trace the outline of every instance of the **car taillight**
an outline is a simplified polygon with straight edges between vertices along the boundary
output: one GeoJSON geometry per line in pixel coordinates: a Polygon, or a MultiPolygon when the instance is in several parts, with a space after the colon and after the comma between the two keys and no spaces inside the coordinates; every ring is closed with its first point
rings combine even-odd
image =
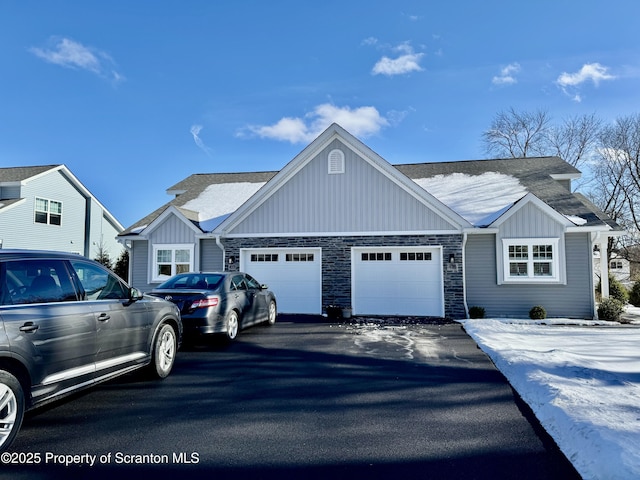
{"type": "Polygon", "coordinates": [[[205,297],[207,298],[200,299],[193,302],[191,306],[192,309],[200,308],[213,307],[217,306],[219,303],[219,298],[217,297],[205,297]]]}

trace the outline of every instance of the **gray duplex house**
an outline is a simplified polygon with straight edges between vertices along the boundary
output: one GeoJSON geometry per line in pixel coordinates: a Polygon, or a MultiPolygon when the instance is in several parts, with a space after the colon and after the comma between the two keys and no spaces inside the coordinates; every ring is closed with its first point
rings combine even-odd
{"type": "Polygon", "coordinates": [[[543,305],[551,317],[593,318],[596,314],[593,275],[593,250],[596,245],[605,252],[608,237],[621,234],[620,228],[583,197],[571,191],[571,181],[580,177],[579,171],[558,157],[485,160],[392,165],[338,125],[333,124],[279,171],[265,172],[194,174],[166,190],[174,198],[118,235],[130,251],[130,280],[135,287],[147,291],[170,276],[185,271],[242,270],[254,276],[277,294],[279,312],[321,314],[329,304],[350,309],[354,315],[385,315],[465,318],[471,306],[484,307],[487,316],[526,316],[533,305],[543,305]]]}

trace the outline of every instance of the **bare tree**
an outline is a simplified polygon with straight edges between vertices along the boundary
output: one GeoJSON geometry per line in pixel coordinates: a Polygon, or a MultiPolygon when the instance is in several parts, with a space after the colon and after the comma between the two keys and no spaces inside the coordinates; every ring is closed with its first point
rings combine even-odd
{"type": "Polygon", "coordinates": [[[594,168],[594,174],[595,183],[588,193],[592,200],[614,220],[628,232],[627,236],[618,240],[616,247],[618,253],[633,262],[639,262],[637,245],[640,241],[640,114],[619,118],[613,124],[602,128],[598,143],[597,154],[597,161],[594,168]]]}
{"type": "Polygon", "coordinates": [[[483,132],[482,137],[485,147],[486,153],[492,156],[506,158],[515,158],[548,155],[550,150],[549,142],[550,120],[547,112],[542,110],[534,112],[518,112],[513,107],[506,111],[499,112],[494,119],[489,130],[483,132]]]}
{"type": "Polygon", "coordinates": [[[548,140],[548,145],[551,150],[548,154],[558,156],[578,169],[594,151],[599,135],[602,129],[602,121],[593,114],[588,115],[576,116],[568,118],[559,126],[552,126],[547,130],[548,140]]]}

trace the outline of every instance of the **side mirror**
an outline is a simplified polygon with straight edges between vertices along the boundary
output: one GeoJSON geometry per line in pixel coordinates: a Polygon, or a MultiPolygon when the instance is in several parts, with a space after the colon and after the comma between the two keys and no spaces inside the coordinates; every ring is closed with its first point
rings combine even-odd
{"type": "Polygon", "coordinates": [[[131,287],[130,290],[129,294],[129,298],[131,301],[135,301],[140,300],[143,298],[143,293],[138,290],[138,289],[131,287]]]}
{"type": "Polygon", "coordinates": [[[260,287],[263,290],[267,290],[269,288],[267,284],[261,284],[260,287]]]}

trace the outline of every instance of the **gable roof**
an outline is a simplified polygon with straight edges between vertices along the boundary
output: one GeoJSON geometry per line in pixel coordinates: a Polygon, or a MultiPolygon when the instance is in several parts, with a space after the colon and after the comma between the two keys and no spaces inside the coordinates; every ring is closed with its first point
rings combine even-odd
{"type": "Polygon", "coordinates": [[[0,185],[7,185],[19,183],[28,180],[45,172],[62,167],[62,165],[45,165],[41,166],[8,167],[0,168],[0,185]]]}
{"type": "Polygon", "coordinates": [[[174,207],[203,232],[224,233],[240,222],[297,172],[319,151],[337,137],[408,192],[435,209],[442,215],[462,227],[488,227],[528,194],[532,194],[577,227],[621,229],[583,196],[569,191],[560,181],[579,178],[582,173],[559,157],[535,157],[407,164],[392,165],[339,126],[333,124],[280,171],[232,173],[193,174],[166,190],[176,196],[172,200],[125,230],[120,236],[139,234],[170,207],[174,207]]]}
{"type": "MultiPolygon", "coordinates": [[[[58,172],[82,194],[87,198],[92,198],[100,207],[110,223],[118,230],[122,231],[124,227],[75,176],[64,164],[58,164],[54,165],[31,166],[17,167],[6,167],[0,168],[0,187],[5,186],[10,186],[23,185],[41,176],[54,172],[58,172]]],[[[0,209],[11,206],[23,199],[0,199],[0,209]]]]}
{"type": "Polygon", "coordinates": [[[450,224],[462,228],[472,227],[470,223],[457,213],[430,193],[416,184],[363,143],[338,125],[334,123],[329,127],[280,171],[262,188],[253,195],[217,227],[212,231],[217,234],[225,233],[231,230],[256,209],[316,157],[318,153],[336,139],[348,148],[355,152],[361,160],[367,163],[407,193],[440,216],[450,224]]]}
{"type": "Polygon", "coordinates": [[[573,220],[574,225],[591,227],[596,226],[619,228],[613,223],[607,220],[607,216],[583,196],[570,191],[558,181],[580,178],[580,171],[557,156],[550,157],[534,157],[425,163],[419,164],[398,165],[394,166],[432,193],[478,227],[488,226],[499,216],[500,212],[508,210],[514,203],[528,193],[532,193],[559,213],[573,220]]]}

